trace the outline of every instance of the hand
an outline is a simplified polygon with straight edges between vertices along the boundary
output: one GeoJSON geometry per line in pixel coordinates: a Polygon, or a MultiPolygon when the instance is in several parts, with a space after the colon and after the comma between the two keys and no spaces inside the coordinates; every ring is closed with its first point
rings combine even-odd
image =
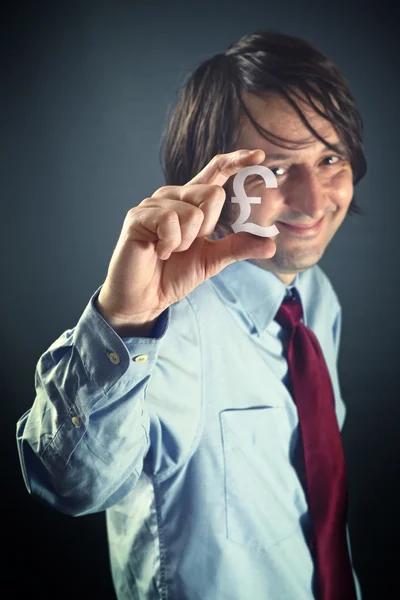
{"type": "Polygon", "coordinates": [[[143,324],[154,320],[169,306],[185,297],[199,285],[235,261],[249,259],[271,258],[275,254],[276,246],[270,238],[261,238],[245,232],[233,233],[219,240],[210,240],[206,237],[214,231],[225,201],[225,191],[222,187],[229,178],[245,167],[259,163],[266,157],[261,149],[250,153],[244,149],[223,155],[217,155],[191,180],[183,186],[164,186],[129,211],[124,221],[121,233],[110,262],[106,279],[99,294],[98,303],[104,315],[121,324],[143,324]]]}

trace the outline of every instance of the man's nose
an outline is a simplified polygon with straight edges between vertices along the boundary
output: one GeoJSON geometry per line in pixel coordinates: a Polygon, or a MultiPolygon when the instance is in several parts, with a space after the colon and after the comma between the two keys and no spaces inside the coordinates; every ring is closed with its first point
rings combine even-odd
{"type": "Polygon", "coordinates": [[[291,209],[298,211],[309,216],[312,221],[315,222],[322,218],[325,214],[328,201],[326,188],[317,173],[312,170],[306,170],[293,182],[289,198],[289,202],[291,209]]]}

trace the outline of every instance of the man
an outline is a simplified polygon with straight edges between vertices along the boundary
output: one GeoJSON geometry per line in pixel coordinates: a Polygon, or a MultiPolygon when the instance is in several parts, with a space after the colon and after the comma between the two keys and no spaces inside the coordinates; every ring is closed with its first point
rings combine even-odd
{"type": "Polygon", "coordinates": [[[337,374],[342,309],[330,282],[317,263],[348,212],[357,212],[353,187],[367,171],[361,140],[362,123],[346,81],[330,61],[305,41],[275,32],[261,31],[244,37],[222,54],[200,65],[186,82],[166,134],[165,185],[128,212],[103,285],[92,296],[75,328],[64,332],[41,357],[37,365],[35,402],[17,424],[17,440],[25,483],[31,494],[62,512],[77,516],[106,510],[112,573],[118,599],[282,600],[346,600],[362,596],[352,565],[346,521],[347,491],[340,432],[346,415],[337,374]],[[233,177],[245,166],[265,164],[277,176],[278,188],[266,188],[261,176],[249,176],[245,182],[246,194],[262,200],[252,207],[251,221],[261,226],[277,225],[279,233],[270,239],[231,230],[239,207],[231,202],[233,177]],[[297,312],[297,323],[290,322],[289,303],[297,312]]]}

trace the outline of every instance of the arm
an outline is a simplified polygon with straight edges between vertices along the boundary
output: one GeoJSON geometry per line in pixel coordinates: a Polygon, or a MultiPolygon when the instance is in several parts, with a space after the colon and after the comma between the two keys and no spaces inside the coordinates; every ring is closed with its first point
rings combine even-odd
{"type": "Polygon", "coordinates": [[[17,422],[17,443],[24,480],[29,493],[59,511],[76,516],[101,511],[116,503],[134,487],[142,471],[144,459],[149,448],[149,415],[144,401],[148,383],[158,356],[160,344],[169,326],[170,308],[162,313],[155,324],[151,337],[130,337],[124,342],[94,307],[100,287],[89,302],[75,328],[65,331],[39,359],[35,373],[36,396],[32,406],[17,422]]]}

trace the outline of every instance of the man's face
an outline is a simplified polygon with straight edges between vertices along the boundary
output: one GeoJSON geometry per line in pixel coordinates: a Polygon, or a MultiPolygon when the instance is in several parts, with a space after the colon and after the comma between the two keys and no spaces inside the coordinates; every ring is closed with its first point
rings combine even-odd
{"type": "MultiPolygon", "coordinates": [[[[280,234],[270,237],[276,245],[276,253],[271,259],[255,259],[250,261],[265,269],[273,272],[286,286],[292,282],[297,272],[307,269],[319,261],[327,246],[344,219],[353,196],[352,169],[345,152],[338,154],[328,148],[312,134],[289,103],[282,97],[275,95],[263,98],[248,93],[243,95],[243,100],[255,120],[268,131],[285,139],[284,144],[297,147],[289,150],[268,141],[260,135],[248,119],[244,119],[235,149],[262,149],[265,153],[265,159],[261,164],[271,169],[277,180],[278,188],[266,188],[264,179],[258,175],[251,175],[246,178],[245,189],[247,196],[261,197],[261,204],[252,204],[248,221],[264,227],[276,224],[280,234]],[[284,223],[296,226],[318,225],[314,230],[300,232],[286,227],[284,223]],[[286,158],[271,158],[270,154],[285,154],[286,158]]],[[[321,137],[331,143],[340,144],[340,140],[331,123],[316,113],[311,107],[301,103],[300,107],[308,120],[321,137]]],[[[240,210],[238,204],[232,204],[233,216],[232,223],[236,221],[240,210]]],[[[228,183],[227,202],[234,196],[231,177],[228,183]]]]}

